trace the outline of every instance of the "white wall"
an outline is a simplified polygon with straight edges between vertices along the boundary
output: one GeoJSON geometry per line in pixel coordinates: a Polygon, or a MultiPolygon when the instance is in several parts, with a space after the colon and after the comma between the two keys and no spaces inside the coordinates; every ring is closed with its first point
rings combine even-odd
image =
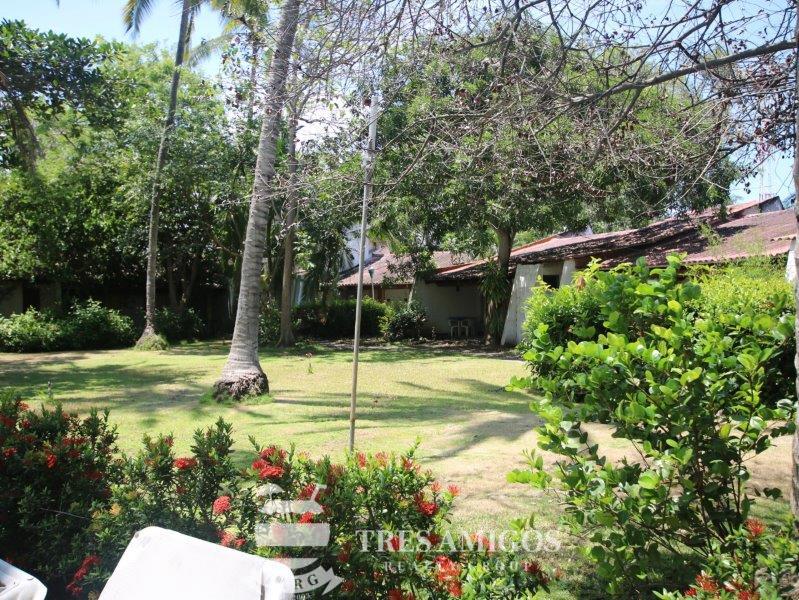
{"type": "Polygon", "coordinates": [[[528,265],[521,264],[517,266],[512,289],[508,310],[501,340],[501,345],[516,345],[521,341],[523,333],[523,326],[526,318],[525,309],[527,301],[531,294],[533,289],[538,283],[538,278],[548,275],[560,275],[560,285],[565,285],[571,282],[575,268],[575,263],[571,259],[567,261],[528,265]]]}
{"type": "Polygon", "coordinates": [[[469,283],[458,285],[439,285],[418,280],[414,289],[414,300],[420,301],[426,312],[430,323],[436,330],[437,335],[443,335],[448,336],[450,331],[449,319],[455,317],[465,317],[473,319],[475,327],[481,328],[482,316],[482,297],[478,283],[469,283]]]}

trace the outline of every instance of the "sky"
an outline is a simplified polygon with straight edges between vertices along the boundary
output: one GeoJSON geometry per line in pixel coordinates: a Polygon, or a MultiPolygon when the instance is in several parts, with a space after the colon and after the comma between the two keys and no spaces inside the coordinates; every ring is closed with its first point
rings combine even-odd
{"type": "MultiPolygon", "coordinates": [[[[176,42],[179,22],[180,3],[175,0],[154,0],[153,9],[142,24],[140,33],[137,38],[126,32],[122,20],[122,11],[126,0],[60,0],[60,4],[53,0],[0,0],[0,19],[23,19],[29,26],[43,30],[51,30],[73,36],[93,38],[97,36],[121,41],[145,43],[158,43],[173,49],[176,42]]],[[[731,191],[734,200],[743,201],[765,196],[778,195],[783,198],[794,190],[791,175],[792,159],[774,157],[766,162],[760,175],[749,180],[751,193],[744,192],[744,182],[736,183],[731,191]]],[[[195,22],[195,42],[216,37],[221,31],[221,25],[217,15],[205,7],[195,22]]],[[[217,73],[220,61],[217,55],[206,60],[200,67],[209,77],[217,73]]]]}

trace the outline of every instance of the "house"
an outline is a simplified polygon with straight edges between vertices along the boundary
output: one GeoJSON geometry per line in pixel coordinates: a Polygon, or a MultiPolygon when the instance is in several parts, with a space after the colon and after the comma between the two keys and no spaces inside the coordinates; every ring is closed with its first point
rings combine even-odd
{"type": "MultiPolygon", "coordinates": [[[[502,339],[502,344],[516,344],[521,339],[525,303],[533,288],[541,281],[554,288],[571,282],[574,272],[585,267],[593,257],[600,259],[609,267],[644,256],[651,266],[664,265],[668,254],[686,253],[686,264],[714,264],[756,256],[782,257],[786,262],[786,276],[795,278],[793,255],[796,236],[796,220],[793,209],[785,207],[777,197],[730,206],[722,216],[716,210],[660,220],[644,227],[603,233],[584,232],[554,234],[513,249],[510,258],[510,271],[514,281],[502,339]]],[[[487,260],[479,260],[457,265],[443,266],[415,285],[415,297],[424,305],[433,326],[439,331],[447,331],[449,320],[455,317],[466,317],[480,323],[486,307],[479,288],[487,260]]]]}

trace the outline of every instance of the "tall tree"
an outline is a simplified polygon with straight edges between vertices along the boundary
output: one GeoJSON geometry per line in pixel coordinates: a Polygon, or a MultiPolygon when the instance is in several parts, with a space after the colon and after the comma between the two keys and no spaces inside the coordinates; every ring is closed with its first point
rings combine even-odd
{"type": "Polygon", "coordinates": [[[284,104],[290,57],[292,52],[299,19],[300,0],[285,0],[282,8],[267,86],[266,97],[246,233],[237,311],[231,348],[220,378],[214,387],[216,397],[230,396],[236,398],[249,394],[258,394],[268,392],[269,386],[267,377],[260,365],[258,354],[258,337],[261,296],[261,276],[265,246],[270,189],[275,174],[278,128],[284,104]]]}
{"type": "MultiPolygon", "coordinates": [[[[150,205],[147,256],[145,327],[137,344],[142,345],[147,344],[156,334],[155,326],[157,262],[158,252],[159,203],[161,191],[161,174],[167,159],[168,146],[170,135],[174,126],[181,70],[189,40],[191,14],[197,7],[197,3],[190,0],[182,0],[179,30],[169,101],[154,171],[150,205]]],[[[151,7],[151,0],[128,0],[124,9],[123,18],[128,31],[138,32],[143,18],[151,7]]]]}

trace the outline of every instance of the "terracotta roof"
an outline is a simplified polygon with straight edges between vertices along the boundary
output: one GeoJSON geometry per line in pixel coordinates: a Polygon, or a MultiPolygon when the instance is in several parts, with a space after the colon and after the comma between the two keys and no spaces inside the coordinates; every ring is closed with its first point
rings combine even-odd
{"type": "MultiPolygon", "coordinates": [[[[710,263],[737,259],[755,255],[777,255],[787,253],[796,234],[796,221],[792,209],[743,215],[744,211],[770,201],[749,202],[728,207],[727,217],[721,219],[712,210],[684,217],[673,217],[656,222],[642,228],[597,234],[551,236],[514,249],[509,262],[513,270],[517,264],[530,264],[573,259],[584,264],[593,257],[605,260],[609,266],[645,256],[650,264],[664,264],[668,253],[684,252],[688,254],[686,263],[710,263]],[[717,234],[708,236],[702,230],[702,224],[710,225],[717,234]]],[[[444,271],[438,271],[429,279],[438,281],[480,279],[485,261],[481,260],[444,271]]]]}
{"type": "MultiPolygon", "coordinates": [[[[364,283],[368,285],[373,281],[369,276],[368,270],[373,268],[373,280],[375,285],[382,285],[387,276],[393,285],[411,285],[411,280],[407,276],[397,277],[397,269],[402,267],[409,260],[403,256],[398,257],[385,248],[384,253],[380,255],[374,255],[374,260],[367,264],[364,273],[364,283]]],[[[446,251],[434,251],[432,258],[437,270],[442,271],[467,262],[472,258],[468,255],[446,251]]],[[[339,287],[356,286],[358,278],[358,269],[342,279],[338,282],[339,287]]]]}

